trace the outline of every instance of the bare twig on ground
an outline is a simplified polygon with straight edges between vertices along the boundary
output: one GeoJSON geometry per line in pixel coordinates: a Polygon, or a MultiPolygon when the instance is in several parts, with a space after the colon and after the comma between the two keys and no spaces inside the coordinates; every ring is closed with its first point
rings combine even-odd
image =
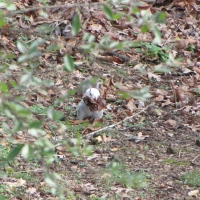
{"type": "Polygon", "coordinates": [[[127,117],[123,120],[114,124],[110,125],[98,130],[83,136],[83,138],[87,138],[88,139],[95,135],[96,134],[107,129],[113,128],[114,127],[128,120],[137,116],[142,113],[150,107],[154,106],[154,104],[151,104],[147,106],[143,109],[137,113],[129,117],[127,117]]]}
{"type": "Polygon", "coordinates": [[[196,159],[199,158],[199,155],[197,156],[190,162],[194,165],[200,166],[200,164],[195,162],[196,159]]]}

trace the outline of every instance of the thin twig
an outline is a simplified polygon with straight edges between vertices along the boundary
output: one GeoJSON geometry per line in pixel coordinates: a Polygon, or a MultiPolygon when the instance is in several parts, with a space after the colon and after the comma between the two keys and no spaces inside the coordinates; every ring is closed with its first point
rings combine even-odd
{"type": "Polygon", "coordinates": [[[194,163],[194,162],[200,155],[199,155],[195,157],[191,162],[194,163]]]}
{"type": "Polygon", "coordinates": [[[135,117],[140,114],[146,110],[150,107],[154,106],[154,104],[151,104],[149,105],[142,110],[135,114],[129,117],[127,117],[123,120],[119,122],[118,122],[115,124],[110,125],[98,130],[91,133],[83,136],[83,138],[90,138],[95,135],[95,134],[110,128],[112,128],[130,119],[135,117]]]}

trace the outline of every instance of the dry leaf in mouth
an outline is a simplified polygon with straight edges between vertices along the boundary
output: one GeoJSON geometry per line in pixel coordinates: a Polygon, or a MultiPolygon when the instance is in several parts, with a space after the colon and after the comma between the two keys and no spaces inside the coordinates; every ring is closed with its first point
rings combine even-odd
{"type": "Polygon", "coordinates": [[[90,111],[94,112],[95,111],[100,111],[105,108],[105,104],[101,98],[102,97],[98,97],[97,100],[90,98],[92,97],[86,96],[82,98],[84,99],[83,100],[85,104],[89,107],[90,111]]]}

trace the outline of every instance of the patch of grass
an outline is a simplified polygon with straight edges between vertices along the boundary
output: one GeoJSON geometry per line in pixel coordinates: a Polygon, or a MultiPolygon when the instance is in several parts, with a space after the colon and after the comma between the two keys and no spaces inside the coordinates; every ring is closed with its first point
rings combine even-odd
{"type": "Polygon", "coordinates": [[[4,194],[5,195],[7,191],[7,186],[4,184],[0,184],[0,194],[4,194]]]}
{"type": "Polygon", "coordinates": [[[200,171],[198,171],[194,170],[194,171],[189,172],[182,175],[181,178],[184,184],[194,187],[199,187],[200,185],[200,171]]]}
{"type": "Polygon", "coordinates": [[[13,173],[12,176],[13,177],[18,179],[22,178],[24,180],[28,181],[32,181],[33,182],[37,180],[36,178],[32,176],[29,172],[15,172],[17,173],[13,173]]]}
{"type": "Polygon", "coordinates": [[[10,148],[9,147],[5,147],[1,145],[0,146],[0,169],[3,168],[4,168],[4,170],[8,167],[8,163],[7,158],[9,154],[10,150],[10,148]]]}
{"type": "Polygon", "coordinates": [[[119,105],[121,104],[123,100],[119,99],[118,99],[113,103],[119,105]]]}
{"type": "Polygon", "coordinates": [[[48,108],[43,107],[40,105],[32,105],[34,106],[30,106],[30,110],[34,113],[39,114],[44,114],[44,116],[47,112],[48,108]]]}
{"type": "Polygon", "coordinates": [[[107,114],[104,116],[106,120],[111,120],[112,118],[113,117],[109,114],[107,114]]]}
{"type": "Polygon", "coordinates": [[[7,185],[1,184],[0,185],[0,194],[4,195],[8,197],[10,198],[8,199],[16,199],[13,197],[18,197],[23,196],[26,192],[26,188],[24,187],[12,187],[12,188],[7,185]]]}
{"type": "Polygon", "coordinates": [[[10,151],[10,149],[11,148],[5,147],[0,144],[0,160],[5,160],[3,159],[7,158],[8,155],[10,151]]]}
{"type": "Polygon", "coordinates": [[[173,166],[189,166],[190,163],[187,161],[177,161],[173,159],[166,159],[164,160],[160,163],[165,164],[171,164],[173,166]]]}
{"type": "Polygon", "coordinates": [[[70,126],[69,125],[68,130],[72,135],[72,136],[78,132],[80,132],[82,130],[84,130],[82,129],[86,126],[83,124],[79,124],[77,125],[70,126]]]}
{"type": "Polygon", "coordinates": [[[105,171],[101,177],[101,182],[108,186],[114,183],[119,184],[128,188],[144,188],[148,186],[148,182],[146,178],[147,178],[146,174],[141,171],[142,172],[132,172],[129,168],[122,164],[115,162],[110,162],[108,165],[108,169],[105,171]]]}
{"type": "Polygon", "coordinates": [[[170,87],[167,85],[162,85],[158,88],[160,89],[167,90],[169,90],[170,87]]]}
{"type": "Polygon", "coordinates": [[[116,68],[117,73],[122,75],[125,76],[126,76],[127,72],[127,71],[124,70],[119,68],[116,68]]]}
{"type": "Polygon", "coordinates": [[[190,153],[191,151],[191,149],[187,148],[183,148],[179,149],[174,149],[176,153],[177,152],[181,150],[182,152],[186,152],[190,153]]]}
{"type": "Polygon", "coordinates": [[[167,47],[162,47],[162,48],[152,43],[144,42],[143,41],[137,49],[136,47],[136,52],[140,52],[147,56],[147,57],[154,58],[152,57],[156,57],[161,61],[166,61],[168,58],[167,47]]]}
{"type": "Polygon", "coordinates": [[[70,106],[64,106],[63,109],[64,110],[68,112],[69,114],[69,116],[76,116],[76,110],[75,110],[70,106]]]}
{"type": "Polygon", "coordinates": [[[194,52],[195,48],[195,45],[193,44],[189,44],[187,48],[186,49],[187,51],[194,52]]]}
{"type": "Polygon", "coordinates": [[[50,3],[52,1],[48,0],[36,0],[39,2],[45,5],[49,5],[46,3],[50,3]]]}
{"type": "Polygon", "coordinates": [[[135,128],[137,130],[143,130],[141,129],[147,126],[147,122],[141,122],[139,123],[135,123],[134,125],[132,124],[128,124],[128,127],[131,128],[135,128]]]}
{"type": "MultiPolygon", "coordinates": [[[[101,198],[95,195],[96,194],[92,194],[90,195],[88,200],[105,200],[105,198],[101,198]]],[[[115,197],[115,199],[116,199],[116,198],[115,197]]]]}

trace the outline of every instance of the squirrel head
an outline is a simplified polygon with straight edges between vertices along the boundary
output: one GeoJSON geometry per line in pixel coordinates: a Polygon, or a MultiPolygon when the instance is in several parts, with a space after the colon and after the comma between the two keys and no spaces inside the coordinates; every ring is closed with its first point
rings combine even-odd
{"type": "Polygon", "coordinates": [[[94,88],[88,88],[85,92],[84,96],[87,96],[93,99],[93,100],[97,100],[98,98],[99,96],[100,98],[100,93],[98,89],[94,88]]]}
{"type": "Polygon", "coordinates": [[[90,88],[88,89],[87,89],[84,95],[83,99],[84,103],[88,106],[91,112],[98,111],[100,111],[105,108],[105,104],[102,99],[101,99],[99,90],[95,88],[90,88]]]}

